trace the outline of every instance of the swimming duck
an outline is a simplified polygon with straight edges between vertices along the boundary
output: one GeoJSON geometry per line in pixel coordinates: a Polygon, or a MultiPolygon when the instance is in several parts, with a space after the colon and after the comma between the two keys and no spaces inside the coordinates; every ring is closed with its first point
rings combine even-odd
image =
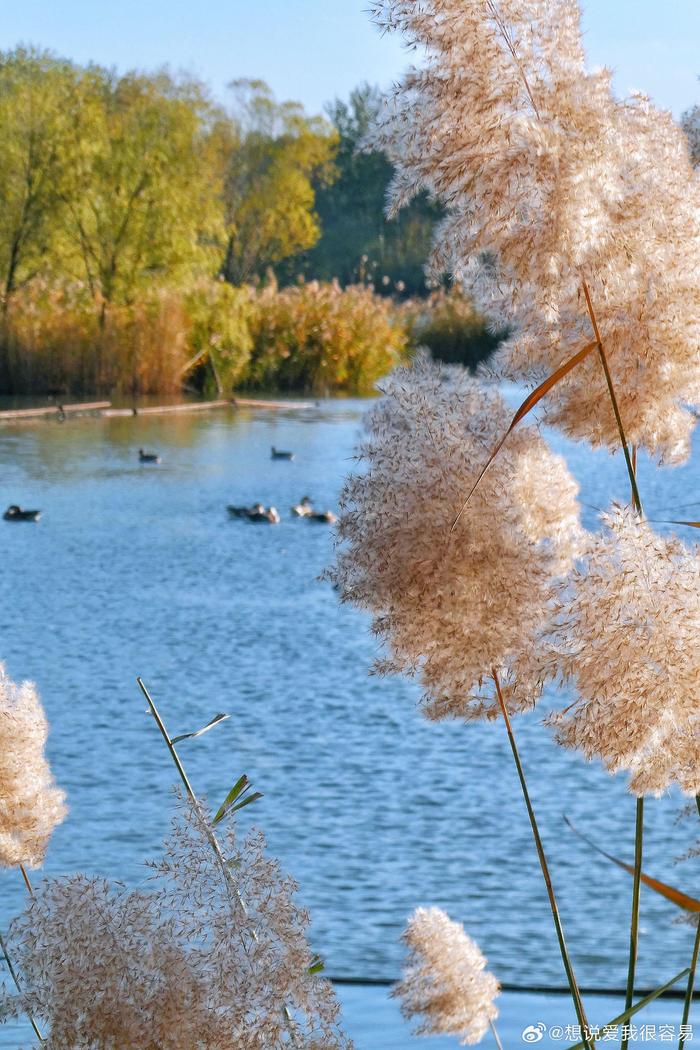
{"type": "Polygon", "coordinates": [[[264,505],[258,502],[249,507],[245,506],[228,505],[227,510],[232,517],[247,519],[253,514],[264,512],[264,505]]]}
{"type": "Polygon", "coordinates": [[[281,520],[278,512],[275,507],[271,506],[269,508],[251,509],[248,515],[248,520],[257,523],[263,523],[278,524],[281,520]]]}
{"type": "Polygon", "coordinates": [[[271,448],[271,458],[274,460],[290,460],[294,459],[294,453],[291,451],[278,450],[273,445],[271,448]]]}
{"type": "Polygon", "coordinates": [[[336,514],[329,510],[322,512],[318,512],[310,511],[306,516],[308,521],[319,523],[334,524],[337,520],[336,514]]]}
{"type": "Polygon", "coordinates": [[[298,504],[293,505],[291,508],[292,515],[301,517],[305,517],[313,512],[313,507],[311,498],[307,496],[303,496],[298,504]]]}
{"type": "Polygon", "coordinates": [[[39,510],[23,510],[17,505],[10,505],[5,512],[3,516],[4,520],[13,522],[20,521],[34,522],[38,521],[41,513],[39,510]]]}
{"type": "Polygon", "coordinates": [[[144,463],[151,463],[158,464],[162,461],[159,455],[155,453],[147,452],[141,448],[139,451],[139,462],[144,463]]]}

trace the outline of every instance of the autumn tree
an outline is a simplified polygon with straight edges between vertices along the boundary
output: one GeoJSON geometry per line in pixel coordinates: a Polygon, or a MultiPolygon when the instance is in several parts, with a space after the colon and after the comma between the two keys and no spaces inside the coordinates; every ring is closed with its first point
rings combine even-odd
{"type": "Polygon", "coordinates": [[[173,79],[166,71],[150,76],[134,73],[122,76],[97,68],[88,69],[81,85],[80,118],[75,127],[75,152],[78,156],[73,185],[66,195],[67,227],[76,246],[76,264],[105,313],[112,302],[131,302],[142,284],[167,278],[171,285],[198,270],[214,266],[214,247],[219,216],[218,194],[208,162],[208,131],[216,113],[199,82],[173,79]]]}
{"type": "Polygon", "coordinates": [[[301,105],[294,102],[277,102],[269,88],[262,81],[238,80],[230,85],[234,97],[228,153],[225,164],[223,199],[226,231],[221,268],[222,275],[231,283],[242,283],[266,268],[313,246],[322,232],[315,209],[315,187],[329,184],[334,176],[333,159],[337,142],[336,132],[323,118],[306,115],[301,105]]]}
{"type": "Polygon", "coordinates": [[[0,278],[3,303],[6,307],[15,289],[36,274],[56,247],[67,184],[74,159],[72,126],[76,118],[75,108],[77,71],[70,63],[55,58],[47,52],[18,48],[0,55],[0,156],[2,163],[2,177],[0,181],[0,278]]]}

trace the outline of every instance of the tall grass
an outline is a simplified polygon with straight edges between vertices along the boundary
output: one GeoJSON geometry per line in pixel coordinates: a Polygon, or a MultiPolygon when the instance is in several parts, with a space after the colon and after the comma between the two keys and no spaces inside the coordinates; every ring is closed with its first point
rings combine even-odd
{"type": "Polygon", "coordinates": [[[275,284],[261,288],[232,286],[221,281],[202,280],[186,290],[153,286],[132,304],[108,305],[95,300],[82,283],[52,283],[41,280],[27,285],[13,297],[0,321],[0,390],[13,395],[68,394],[136,395],[179,392],[188,380],[228,396],[237,388],[299,390],[322,394],[339,391],[357,395],[372,392],[375,382],[404,358],[410,349],[409,319],[404,310],[362,285],[342,290],[337,283],[309,283],[279,290],[275,284]]]}
{"type": "Polygon", "coordinates": [[[106,392],[125,394],[168,393],[177,391],[181,385],[181,370],[187,354],[189,324],[181,297],[172,291],[161,289],[150,290],[138,303],[105,307],[94,301],[82,284],[53,284],[41,281],[28,286],[13,297],[2,319],[1,330],[0,379],[3,391],[12,394],[73,394],[106,392]]]}
{"type": "Polygon", "coordinates": [[[409,334],[405,320],[390,301],[377,295],[364,285],[354,285],[343,290],[336,282],[320,283],[315,281],[279,290],[273,285],[258,293],[253,324],[253,352],[247,382],[249,386],[301,390],[322,394],[332,391],[362,394],[371,392],[377,380],[388,372],[406,356],[409,350],[409,334]]]}

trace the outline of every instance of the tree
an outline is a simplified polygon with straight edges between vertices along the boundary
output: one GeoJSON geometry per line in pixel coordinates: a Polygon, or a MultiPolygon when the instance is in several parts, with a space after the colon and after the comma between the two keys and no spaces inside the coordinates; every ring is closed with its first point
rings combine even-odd
{"type": "Polygon", "coordinates": [[[216,113],[199,82],[174,79],[166,71],[150,76],[132,73],[121,77],[93,66],[87,70],[80,85],[80,118],[75,127],[75,180],[65,197],[68,230],[78,249],[77,263],[92,292],[102,305],[102,317],[112,302],[131,302],[142,284],[167,278],[170,283],[213,264],[213,248],[219,211],[217,185],[211,169],[208,134],[216,113]]]}
{"type": "Polygon", "coordinates": [[[30,279],[46,261],[55,246],[66,185],[73,161],[71,128],[75,115],[73,103],[78,72],[70,63],[53,57],[48,52],[19,48],[0,54],[0,156],[2,160],[2,178],[0,182],[0,291],[5,309],[18,285],[30,279]]]}
{"type": "Polygon", "coordinates": [[[385,208],[387,190],[393,174],[393,167],[382,151],[362,152],[362,144],[381,104],[381,94],[378,88],[366,84],[352,91],[348,102],[337,99],[328,108],[328,114],[339,136],[339,146],[336,160],[339,176],[333,184],[318,187],[317,204],[323,235],[317,244],[297,266],[311,276],[326,279],[337,278],[343,285],[360,280],[371,280],[378,290],[399,288],[410,294],[425,292],[424,263],[429,254],[434,225],[443,212],[423,195],[392,220],[386,219],[385,208]]]}
{"type": "Polygon", "coordinates": [[[327,121],[320,117],[308,117],[297,102],[278,103],[263,81],[239,80],[231,84],[235,99],[231,115],[232,126],[225,166],[223,199],[226,231],[221,273],[231,283],[241,283],[295,254],[313,246],[321,232],[315,208],[316,188],[328,185],[334,177],[333,159],[337,144],[337,135],[327,121]]]}

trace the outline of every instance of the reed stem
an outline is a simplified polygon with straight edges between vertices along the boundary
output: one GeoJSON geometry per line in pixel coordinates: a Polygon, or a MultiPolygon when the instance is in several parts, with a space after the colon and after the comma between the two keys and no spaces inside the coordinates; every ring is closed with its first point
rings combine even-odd
{"type": "Polygon", "coordinates": [[[580,993],[567,947],[557,902],[534,810],[532,805],[525,775],[506,706],[503,697],[497,672],[494,667],[492,673],[499,705],[505,724],[531,826],[537,852],[549,900],[565,971],[577,1017],[583,1036],[584,1046],[589,1050],[596,1045],[588,1035],[590,1031],[580,993]]]}
{"type": "Polygon", "coordinates": [[[23,863],[20,863],[20,869],[25,885],[30,897],[34,898],[34,893],[33,888],[31,883],[26,869],[23,863]]]}
{"type": "MultiPolygon", "coordinates": [[[[201,813],[201,806],[170,736],[154,702],[141,678],[137,676],[137,682],[146,700],[175,765],[186,792],[198,812],[201,813]]],[[[207,821],[203,821],[203,825],[206,831],[207,837],[220,863],[225,883],[233,893],[237,903],[244,915],[248,916],[248,910],[232,875],[219,842],[215,834],[211,829],[207,821]]],[[[292,1046],[296,1046],[297,1042],[291,1015],[288,1006],[283,1006],[284,1015],[289,1025],[289,1033],[292,1046]]],[[[258,943],[257,931],[253,928],[251,932],[253,942],[258,943]]]]}
{"type": "MultiPolygon", "coordinates": [[[[637,956],[638,952],[638,933],[643,847],[644,809],[644,797],[636,799],[635,850],[632,903],[632,913],[630,927],[630,941],[628,971],[625,1005],[626,1010],[631,1008],[634,997],[634,988],[637,956]]],[[[627,1050],[629,1038],[624,1037],[621,1044],[621,1050],[627,1050]]]]}
{"type": "Polygon", "coordinates": [[[584,279],[582,283],[588,311],[593,329],[599,356],[603,369],[615,417],[631,485],[633,503],[640,516],[643,512],[641,501],[637,485],[635,467],[627,440],[619,407],[600,332],[587,283],[584,279]]]}
{"type": "MultiPolygon", "coordinates": [[[[684,1001],[684,1005],[681,1025],[687,1025],[689,1021],[691,1007],[693,998],[695,978],[700,950],[700,915],[698,918],[690,967],[684,1001]]],[[[679,1050],[683,1050],[685,1043],[685,1038],[681,1035],[679,1042],[679,1050]]],[[[700,795],[697,795],[696,803],[700,817],[700,795]]]]}
{"type": "MultiPolygon", "coordinates": [[[[22,995],[22,988],[17,974],[12,963],[2,934],[0,934],[0,949],[10,975],[19,994],[22,995]]],[[[46,1041],[32,1014],[25,1008],[25,1012],[35,1034],[42,1043],[46,1041]]]]}
{"type": "Polygon", "coordinates": [[[493,1021],[489,1018],[489,1024],[497,1046],[499,1050],[503,1050],[503,1045],[500,1038],[496,1027],[493,1021]]]}

